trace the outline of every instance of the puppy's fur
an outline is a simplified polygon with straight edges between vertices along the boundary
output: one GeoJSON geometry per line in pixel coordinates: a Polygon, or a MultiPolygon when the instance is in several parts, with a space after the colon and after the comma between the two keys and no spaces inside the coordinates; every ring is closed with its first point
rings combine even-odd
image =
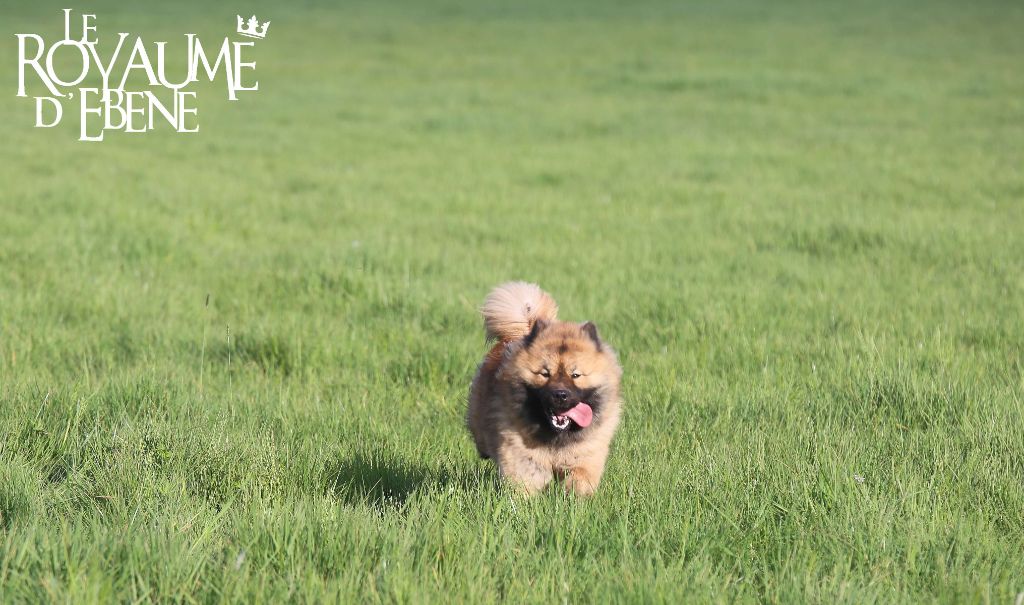
{"type": "Polygon", "coordinates": [[[541,490],[554,478],[564,479],[566,489],[585,495],[592,493],[600,483],[613,434],[619,422],[621,407],[619,384],[622,371],[611,348],[601,340],[593,323],[558,322],[556,302],[536,285],[513,281],[496,287],[489,295],[482,308],[487,338],[498,340],[479,367],[470,389],[467,422],[481,456],[496,461],[501,476],[531,494],[541,490]]]}

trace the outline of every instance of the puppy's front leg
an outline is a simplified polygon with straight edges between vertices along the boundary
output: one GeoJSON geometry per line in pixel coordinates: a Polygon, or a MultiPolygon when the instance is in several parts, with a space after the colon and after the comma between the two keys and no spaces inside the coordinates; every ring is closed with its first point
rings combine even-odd
{"type": "Polygon", "coordinates": [[[500,475],[524,491],[528,496],[543,490],[553,477],[551,469],[546,468],[517,448],[505,448],[499,454],[498,464],[500,475]]]}
{"type": "Polygon", "coordinates": [[[603,474],[605,463],[605,456],[596,456],[586,460],[582,461],[575,466],[569,469],[565,477],[565,489],[582,496],[589,496],[596,490],[603,474]]]}

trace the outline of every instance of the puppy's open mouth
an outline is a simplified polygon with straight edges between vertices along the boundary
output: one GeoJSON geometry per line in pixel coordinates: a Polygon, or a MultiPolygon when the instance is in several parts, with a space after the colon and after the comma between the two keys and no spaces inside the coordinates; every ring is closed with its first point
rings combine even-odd
{"type": "Polygon", "coordinates": [[[563,431],[567,430],[574,424],[581,428],[585,428],[591,424],[593,417],[593,410],[586,402],[580,402],[575,406],[558,414],[551,414],[549,418],[552,428],[558,431],[563,431]]]}

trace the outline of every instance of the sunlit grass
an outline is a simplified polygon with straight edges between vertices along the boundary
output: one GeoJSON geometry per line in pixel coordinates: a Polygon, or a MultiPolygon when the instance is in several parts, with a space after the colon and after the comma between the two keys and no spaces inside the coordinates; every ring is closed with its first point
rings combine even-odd
{"type": "MultiPolygon", "coordinates": [[[[200,93],[200,134],[111,135],[101,144],[78,143],[75,128],[33,129],[31,102],[0,94],[0,453],[0,601],[525,602],[1012,602],[1024,589],[1024,329],[1024,13],[1016,4],[590,4],[440,4],[253,6],[275,24],[257,50],[261,91],[230,103],[215,85],[200,93]],[[477,456],[462,422],[469,380],[485,348],[477,306],[490,287],[506,279],[536,280],[557,298],[565,319],[594,320],[624,365],[625,417],[599,494],[583,502],[553,491],[528,502],[513,496],[477,456]]],[[[136,27],[156,39],[194,30],[211,37],[229,33],[235,16],[229,9],[198,3],[120,6],[95,7],[111,29],[136,27]]],[[[0,7],[2,33],[60,30],[60,5],[0,7]]],[[[0,46],[0,64],[13,84],[14,44],[0,46]]]]}

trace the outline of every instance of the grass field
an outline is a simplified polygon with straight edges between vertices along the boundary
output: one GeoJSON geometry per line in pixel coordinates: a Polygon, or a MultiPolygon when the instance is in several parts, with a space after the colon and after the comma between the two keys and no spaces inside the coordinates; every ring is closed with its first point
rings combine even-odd
{"type": "MultiPolygon", "coordinates": [[[[15,98],[15,32],[60,36],[62,4],[1,5],[0,184],[0,601],[365,602],[613,602],[1020,603],[1024,580],[1024,9],[1020,3],[509,3],[463,1],[241,6],[274,23],[255,53],[261,90],[229,104],[221,85],[200,89],[200,134],[109,135],[103,143],[79,143],[74,126],[34,130],[32,101],[15,98]],[[626,412],[601,490],[579,501],[552,489],[532,501],[515,497],[476,454],[462,422],[468,383],[485,348],[477,306],[491,286],[507,279],[535,280],[557,297],[565,319],[594,320],[623,361],[626,412]]],[[[235,6],[189,3],[93,3],[101,41],[121,30],[173,41],[186,31],[215,39],[233,31],[235,6]]]]}

